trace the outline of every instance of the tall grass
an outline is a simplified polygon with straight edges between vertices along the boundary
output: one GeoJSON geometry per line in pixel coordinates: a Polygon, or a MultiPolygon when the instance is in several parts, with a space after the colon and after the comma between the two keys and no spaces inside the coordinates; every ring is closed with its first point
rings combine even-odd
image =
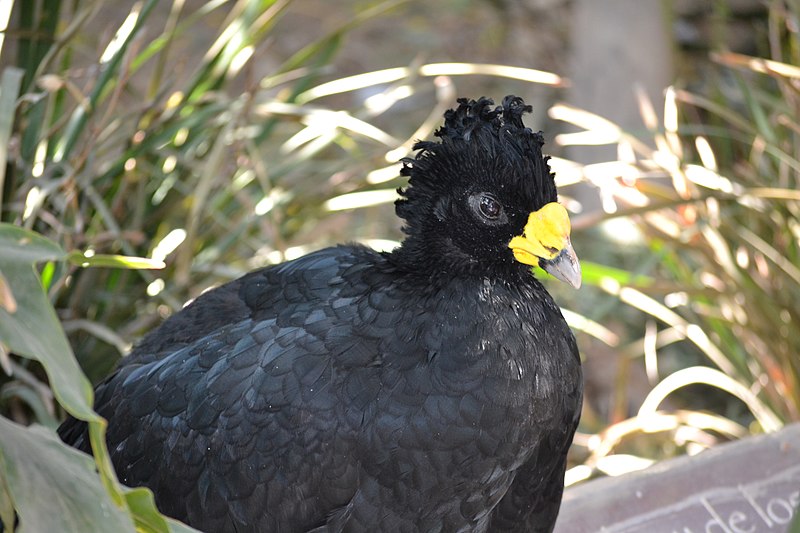
{"type": "MultiPolygon", "coordinates": [[[[673,450],[697,451],[723,439],[743,436],[749,432],[773,431],[800,418],[800,171],[800,59],[800,40],[797,33],[798,5],[772,1],[770,8],[769,58],[750,57],[723,51],[712,53],[712,77],[725,83],[707,95],[675,87],[666,89],[664,101],[655,104],[640,95],[639,106],[648,135],[631,135],[603,118],[560,104],[550,109],[550,116],[578,127],[580,132],[557,137],[559,144],[609,144],[616,147],[617,160],[588,165],[559,161],[562,178],[581,179],[598,188],[603,199],[604,212],[576,218],[575,225],[579,230],[614,223],[617,239],[606,237],[608,246],[632,250],[629,280],[639,276],[639,284],[608,278],[595,279],[597,289],[641,313],[641,337],[627,345],[622,354],[642,361],[652,388],[633,418],[615,421],[583,439],[585,466],[573,473],[576,478],[584,477],[615,453],[631,452],[649,461],[673,450]],[[636,443],[648,435],[658,434],[656,449],[636,443]],[[654,105],[663,105],[663,120],[657,120],[654,105]],[[735,405],[746,406],[746,415],[735,405]]],[[[613,317],[608,311],[623,312],[619,306],[604,307],[601,315],[587,310],[588,315],[601,322],[613,317]]],[[[632,461],[631,469],[648,463],[632,461]]]]}

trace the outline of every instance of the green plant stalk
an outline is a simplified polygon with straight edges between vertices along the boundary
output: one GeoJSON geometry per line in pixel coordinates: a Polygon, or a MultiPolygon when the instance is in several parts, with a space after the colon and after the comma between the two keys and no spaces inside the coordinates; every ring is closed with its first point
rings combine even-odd
{"type": "Polygon", "coordinates": [[[142,9],[133,27],[110,60],[106,64],[97,81],[88,99],[89,110],[79,104],[73,112],[63,136],[60,140],[54,154],[54,161],[59,162],[65,159],[71,153],[83,130],[90,114],[96,110],[105,92],[110,84],[114,83],[118,68],[132,40],[141,30],[153,8],[157,5],[159,0],[148,0],[142,9]]]}
{"type": "MultiPolygon", "coordinates": [[[[159,51],[154,70],[154,74],[151,78],[147,93],[148,100],[154,100],[159,91],[162,84],[163,76],[167,63],[169,52],[176,36],[176,28],[185,4],[185,0],[173,0],[172,7],[165,24],[165,28],[160,37],[164,39],[163,46],[159,51]]],[[[141,54],[136,55],[141,57],[141,54]]],[[[133,72],[133,67],[130,71],[133,72]]]]}

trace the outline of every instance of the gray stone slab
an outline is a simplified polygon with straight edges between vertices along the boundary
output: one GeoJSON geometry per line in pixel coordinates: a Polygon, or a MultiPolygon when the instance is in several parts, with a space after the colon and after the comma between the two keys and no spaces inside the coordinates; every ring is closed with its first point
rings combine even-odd
{"type": "Polygon", "coordinates": [[[800,424],[793,424],[774,434],[755,437],[719,446],[692,457],[684,457],[661,462],[643,471],[613,478],[597,479],[567,490],[555,531],[561,533],[605,532],[612,533],[786,533],[800,503],[800,424]]]}

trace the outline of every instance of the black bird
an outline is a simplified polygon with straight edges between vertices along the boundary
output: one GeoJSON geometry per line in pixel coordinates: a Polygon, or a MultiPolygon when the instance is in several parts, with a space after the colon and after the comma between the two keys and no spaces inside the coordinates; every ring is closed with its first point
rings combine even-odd
{"type": "MultiPolygon", "coordinates": [[[[107,440],[114,465],[123,484],[150,487],[162,512],[208,532],[361,532],[551,531],[560,505],[567,452],[578,421],[582,395],[580,360],[574,337],[550,295],[531,272],[535,264],[577,288],[581,270],[570,243],[567,211],[558,204],[553,176],[541,151],[543,136],[523,126],[522,114],[531,110],[519,97],[508,96],[497,108],[491,99],[461,100],[436,133],[440,140],[416,143],[417,155],[404,161],[402,174],[410,178],[395,207],[405,224],[406,239],[395,252],[379,253],[358,245],[333,247],[251,273],[206,293],[149,334],[96,390],[96,410],[109,421],[107,440]]],[[[68,419],[59,430],[62,440],[87,452],[91,449],[84,424],[68,419]]]]}

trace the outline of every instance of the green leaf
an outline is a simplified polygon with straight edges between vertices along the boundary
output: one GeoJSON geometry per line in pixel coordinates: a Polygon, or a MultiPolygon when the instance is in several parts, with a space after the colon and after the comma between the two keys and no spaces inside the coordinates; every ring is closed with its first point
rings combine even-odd
{"type": "Polygon", "coordinates": [[[0,266],[6,263],[19,263],[28,265],[39,262],[65,259],[65,253],[58,245],[37,233],[10,224],[2,223],[0,229],[0,266]]]}
{"type": "MultiPolygon", "coordinates": [[[[16,112],[16,101],[19,94],[20,88],[25,72],[21,69],[13,67],[6,67],[3,71],[0,81],[0,212],[3,204],[3,194],[5,179],[6,165],[8,158],[8,151],[9,141],[16,112]]],[[[7,27],[4,23],[2,27],[7,27]]]]}
{"type": "Polygon", "coordinates": [[[199,533],[199,531],[176,520],[171,518],[165,517],[170,533],[199,533]]]}
{"type": "Polygon", "coordinates": [[[148,258],[109,254],[87,255],[83,252],[75,250],[67,253],[67,260],[74,265],[84,267],[104,267],[130,269],[163,269],[165,265],[163,261],[148,258]]]}
{"type": "MultiPolygon", "coordinates": [[[[13,531],[13,526],[15,519],[15,513],[7,479],[5,476],[0,476],[0,529],[4,529],[6,531],[13,531]]],[[[0,461],[0,469],[2,464],[0,461]]]]}
{"type": "Polygon", "coordinates": [[[124,510],[114,505],[94,469],[92,458],[63,444],[53,431],[40,426],[22,427],[0,416],[0,479],[6,480],[6,489],[16,508],[20,522],[18,533],[54,531],[81,533],[95,531],[135,532],[133,522],[124,510]]]}
{"type": "Polygon", "coordinates": [[[137,528],[143,529],[159,533],[168,533],[168,528],[165,518],[158,513],[156,508],[153,493],[146,489],[138,488],[126,491],[125,496],[129,508],[137,515],[136,522],[137,528]]]}
{"type": "Polygon", "coordinates": [[[153,494],[149,489],[140,488],[126,490],[125,496],[127,503],[133,514],[136,522],[137,529],[157,533],[189,533],[197,531],[177,521],[165,517],[159,513],[156,507],[153,494]]]}
{"type": "Polygon", "coordinates": [[[0,224],[0,269],[10,287],[16,306],[16,311],[12,313],[0,307],[0,341],[16,354],[40,361],[46,372],[55,396],[68,412],[83,420],[97,420],[98,416],[92,410],[92,387],[80,369],[53,309],[40,283],[34,264],[43,261],[63,260],[67,255],[56,244],[33,232],[7,224],[0,224]]]}

